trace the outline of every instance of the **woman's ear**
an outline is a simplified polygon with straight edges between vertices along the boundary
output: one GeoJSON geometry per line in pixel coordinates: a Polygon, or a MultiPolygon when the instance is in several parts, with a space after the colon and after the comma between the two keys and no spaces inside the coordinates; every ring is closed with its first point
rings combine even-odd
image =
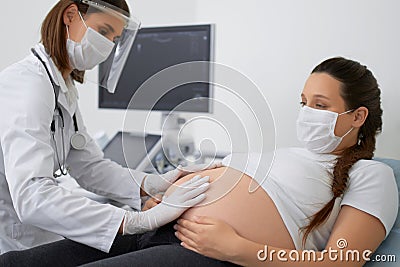
{"type": "Polygon", "coordinates": [[[63,14],[63,20],[65,25],[69,26],[76,17],[78,14],[78,8],[76,4],[72,4],[66,8],[63,14]]]}
{"type": "Polygon", "coordinates": [[[360,107],[353,112],[354,116],[354,120],[352,124],[353,127],[358,128],[362,126],[367,118],[368,114],[368,109],[365,107],[360,107]]]}

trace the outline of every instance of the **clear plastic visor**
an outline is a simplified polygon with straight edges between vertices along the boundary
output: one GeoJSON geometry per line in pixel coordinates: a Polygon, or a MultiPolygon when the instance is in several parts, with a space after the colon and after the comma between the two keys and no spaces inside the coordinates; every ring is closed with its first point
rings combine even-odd
{"type": "MultiPolygon", "coordinates": [[[[90,1],[82,0],[80,3],[88,6],[86,13],[81,13],[83,19],[81,35],[84,36],[88,28],[90,28],[105,38],[97,37],[95,47],[103,51],[98,52],[104,55],[104,60],[98,63],[103,63],[100,69],[98,76],[93,73],[86,73],[85,81],[97,84],[112,93],[114,92],[123,69],[140,26],[139,20],[130,15],[126,12],[100,0],[94,0],[90,1]]],[[[97,67],[94,71],[97,72],[97,67]]]]}

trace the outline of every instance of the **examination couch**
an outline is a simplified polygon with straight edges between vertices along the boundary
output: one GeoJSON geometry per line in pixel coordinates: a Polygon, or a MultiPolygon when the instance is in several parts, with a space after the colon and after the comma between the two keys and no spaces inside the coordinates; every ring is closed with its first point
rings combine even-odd
{"type": "MultiPolygon", "coordinates": [[[[388,255],[395,255],[395,261],[390,262],[386,261],[386,262],[371,261],[364,265],[366,267],[396,267],[400,266],[400,211],[399,211],[395,224],[392,229],[389,235],[379,247],[375,253],[369,258],[374,259],[378,256],[383,259],[388,258],[387,254],[388,255]]],[[[391,159],[383,158],[375,158],[375,160],[380,161],[388,165],[393,169],[398,187],[400,193],[400,160],[391,159]]]]}

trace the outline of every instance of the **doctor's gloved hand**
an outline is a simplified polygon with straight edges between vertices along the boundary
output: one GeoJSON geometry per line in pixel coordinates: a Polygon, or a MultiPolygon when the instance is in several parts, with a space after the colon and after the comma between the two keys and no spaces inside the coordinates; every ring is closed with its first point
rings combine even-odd
{"type": "Polygon", "coordinates": [[[173,183],[181,177],[191,173],[200,171],[205,170],[217,168],[222,166],[221,162],[216,163],[212,162],[207,164],[200,164],[184,167],[180,165],[175,169],[168,172],[164,174],[149,174],[145,179],[143,183],[143,188],[146,193],[152,196],[156,195],[157,193],[161,193],[166,191],[173,183]]]}
{"type": "Polygon", "coordinates": [[[184,175],[182,171],[177,168],[175,169],[163,174],[150,174],[146,176],[143,182],[143,189],[148,195],[153,196],[157,194],[158,193],[162,193],[166,191],[177,179],[184,175]]]}
{"type": "Polygon", "coordinates": [[[180,170],[181,170],[183,174],[181,175],[185,175],[190,173],[213,169],[218,168],[222,166],[222,162],[209,162],[211,163],[197,164],[183,167],[180,165],[176,168],[180,170]]]}
{"type": "Polygon", "coordinates": [[[142,233],[156,229],[176,219],[189,208],[195,206],[205,199],[205,195],[204,193],[209,187],[209,177],[204,177],[196,176],[178,187],[169,195],[163,197],[162,202],[151,209],[142,212],[128,211],[125,213],[123,229],[123,235],[142,233]]]}

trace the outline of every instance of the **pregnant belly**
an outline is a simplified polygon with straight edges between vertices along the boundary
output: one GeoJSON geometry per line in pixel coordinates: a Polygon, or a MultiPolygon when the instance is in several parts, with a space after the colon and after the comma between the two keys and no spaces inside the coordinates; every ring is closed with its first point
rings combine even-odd
{"type": "Polygon", "coordinates": [[[252,189],[255,182],[248,176],[237,170],[227,167],[216,168],[218,169],[207,170],[185,176],[179,180],[167,190],[166,195],[170,194],[178,185],[190,179],[195,175],[210,176],[211,185],[209,189],[206,193],[207,197],[198,206],[188,209],[181,217],[189,220],[194,216],[207,216],[220,219],[231,225],[241,236],[256,242],[273,246],[291,249],[295,248],[289,233],[283,222],[279,213],[272,200],[264,190],[260,186],[255,192],[249,193],[249,185],[252,184],[252,189]]]}

